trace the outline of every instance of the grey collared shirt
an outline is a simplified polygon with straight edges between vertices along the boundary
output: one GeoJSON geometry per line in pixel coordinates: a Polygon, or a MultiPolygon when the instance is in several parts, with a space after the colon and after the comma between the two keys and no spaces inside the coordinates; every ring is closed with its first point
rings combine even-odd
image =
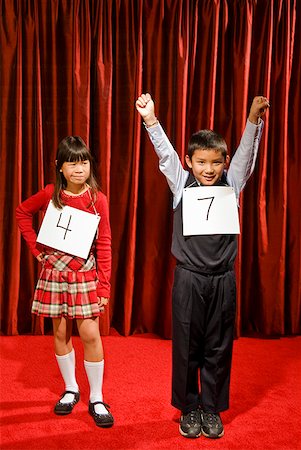
{"type": "MultiPolygon", "coordinates": [[[[264,123],[260,118],[260,123],[256,125],[247,120],[246,126],[238,147],[230,163],[229,169],[226,173],[227,183],[234,188],[237,200],[239,200],[239,195],[253,171],[258,153],[259,144],[262,133],[264,123]]],[[[161,125],[157,125],[146,129],[149,135],[150,139],[159,158],[159,166],[160,170],[165,176],[169,186],[173,194],[173,208],[175,209],[181,200],[185,184],[190,173],[183,168],[178,155],[170,142],[161,125]]]]}

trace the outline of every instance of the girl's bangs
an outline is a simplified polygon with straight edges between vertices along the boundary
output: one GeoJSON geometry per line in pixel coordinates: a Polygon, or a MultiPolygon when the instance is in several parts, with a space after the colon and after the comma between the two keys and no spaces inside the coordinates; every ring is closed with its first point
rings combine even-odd
{"type": "Polygon", "coordinates": [[[90,152],[87,148],[83,147],[82,148],[72,149],[72,147],[69,151],[69,155],[67,161],[70,162],[75,162],[88,160],[91,161],[91,156],[90,152]]]}

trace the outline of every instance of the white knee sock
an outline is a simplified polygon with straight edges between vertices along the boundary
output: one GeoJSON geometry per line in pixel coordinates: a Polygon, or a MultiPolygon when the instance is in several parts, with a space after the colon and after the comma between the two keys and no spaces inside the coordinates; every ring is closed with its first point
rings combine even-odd
{"type": "MultiPolygon", "coordinates": [[[[84,360],[84,364],[86,372],[90,387],[90,402],[93,403],[99,401],[103,401],[102,387],[103,383],[104,364],[104,360],[97,362],[90,362],[84,360]]],[[[95,412],[98,414],[107,414],[108,412],[106,408],[100,404],[96,404],[95,407],[95,412]]]]}
{"type": "MultiPolygon", "coordinates": [[[[78,386],[75,375],[75,353],[73,348],[70,353],[60,356],[55,354],[60,371],[65,383],[65,391],[69,390],[75,392],[79,392],[78,386]]],[[[74,399],[74,394],[67,394],[59,401],[62,403],[71,403],[74,399]]]]}

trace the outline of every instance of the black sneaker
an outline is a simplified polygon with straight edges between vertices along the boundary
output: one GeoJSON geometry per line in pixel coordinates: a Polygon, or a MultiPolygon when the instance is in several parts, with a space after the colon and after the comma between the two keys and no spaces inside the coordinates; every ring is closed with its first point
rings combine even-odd
{"type": "Polygon", "coordinates": [[[188,413],[184,415],[184,414],[181,415],[179,428],[180,434],[188,438],[197,438],[202,434],[201,429],[201,422],[200,411],[198,410],[193,410],[188,413]]]}
{"type": "Polygon", "coordinates": [[[222,437],[224,434],[224,430],[222,422],[220,417],[218,413],[207,413],[203,411],[201,411],[201,428],[202,434],[206,437],[214,439],[222,437]]]}

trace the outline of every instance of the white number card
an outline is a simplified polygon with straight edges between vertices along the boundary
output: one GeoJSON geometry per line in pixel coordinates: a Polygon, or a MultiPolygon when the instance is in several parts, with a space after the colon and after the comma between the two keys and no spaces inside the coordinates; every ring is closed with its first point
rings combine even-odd
{"type": "Polygon", "coordinates": [[[54,206],[52,201],[50,201],[38,234],[37,242],[53,248],[85,259],[88,257],[99,223],[100,219],[99,215],[89,213],[66,205],[62,209],[58,209],[54,206]]]}
{"type": "Polygon", "coordinates": [[[183,192],[183,207],[182,211],[183,217],[183,232],[184,236],[195,235],[230,234],[240,234],[240,230],[237,203],[235,193],[232,187],[214,186],[199,186],[201,187],[185,188],[183,192]]]}

